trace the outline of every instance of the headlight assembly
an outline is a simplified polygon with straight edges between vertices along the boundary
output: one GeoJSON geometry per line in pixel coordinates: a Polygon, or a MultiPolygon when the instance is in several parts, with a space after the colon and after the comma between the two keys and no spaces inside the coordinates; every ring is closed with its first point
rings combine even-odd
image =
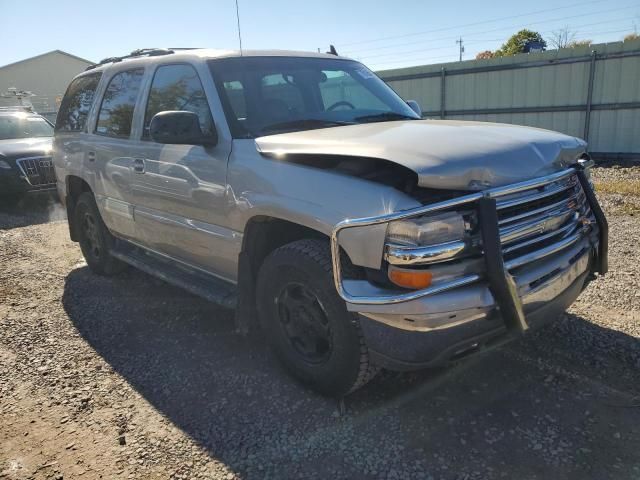
{"type": "Polygon", "coordinates": [[[413,219],[400,220],[390,223],[387,229],[387,242],[405,246],[420,246],[435,245],[458,240],[463,240],[465,235],[466,225],[464,218],[461,214],[453,212],[448,212],[435,215],[425,216],[413,219]]]}

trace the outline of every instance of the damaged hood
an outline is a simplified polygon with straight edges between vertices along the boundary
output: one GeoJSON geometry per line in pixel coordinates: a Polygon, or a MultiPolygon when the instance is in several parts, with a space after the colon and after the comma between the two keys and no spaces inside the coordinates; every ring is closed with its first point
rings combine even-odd
{"type": "Polygon", "coordinates": [[[413,120],[363,124],[311,130],[260,137],[255,140],[258,152],[286,160],[287,155],[348,156],[383,159],[399,164],[415,172],[420,186],[441,189],[477,190],[504,185],[545,175],[562,169],[575,162],[577,157],[586,150],[586,143],[580,139],[551,131],[513,125],[481,122],[432,120],[413,120]]]}

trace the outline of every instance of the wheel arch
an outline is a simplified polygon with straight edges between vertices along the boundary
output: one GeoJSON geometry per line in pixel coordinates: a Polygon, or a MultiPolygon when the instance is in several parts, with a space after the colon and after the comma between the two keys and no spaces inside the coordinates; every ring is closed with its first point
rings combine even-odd
{"type": "Polygon", "coordinates": [[[81,194],[85,192],[92,192],[90,185],[85,180],[78,176],[72,175],[67,175],[65,182],[66,185],[65,200],[70,237],[72,241],[77,242],[78,238],[77,229],[75,223],[75,215],[74,215],[76,203],[81,194]]]}
{"type": "Polygon", "coordinates": [[[263,214],[251,217],[247,222],[244,231],[242,246],[239,256],[238,269],[238,291],[239,299],[236,311],[236,318],[240,331],[246,331],[253,329],[257,313],[255,291],[257,275],[262,264],[269,254],[278,248],[297,240],[308,239],[321,239],[329,242],[329,236],[325,233],[307,226],[277,217],[263,214]]]}
{"type": "Polygon", "coordinates": [[[249,219],[245,227],[241,252],[248,254],[251,262],[252,273],[255,275],[266,257],[274,250],[288,243],[307,238],[325,239],[329,242],[329,237],[323,232],[304,225],[293,222],[277,217],[265,215],[258,215],[249,219]]]}

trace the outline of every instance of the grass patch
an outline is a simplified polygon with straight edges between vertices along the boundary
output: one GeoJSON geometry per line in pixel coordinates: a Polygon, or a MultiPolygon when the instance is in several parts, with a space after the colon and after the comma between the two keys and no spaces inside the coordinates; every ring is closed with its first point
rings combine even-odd
{"type": "Polygon", "coordinates": [[[616,194],[640,196],[640,179],[623,179],[619,180],[594,181],[594,184],[596,192],[606,194],[616,194]]]}

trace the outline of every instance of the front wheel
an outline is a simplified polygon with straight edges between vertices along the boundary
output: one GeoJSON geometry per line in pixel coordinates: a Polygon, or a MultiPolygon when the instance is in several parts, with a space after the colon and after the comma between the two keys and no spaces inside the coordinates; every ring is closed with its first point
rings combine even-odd
{"type": "Polygon", "coordinates": [[[80,246],[84,257],[90,269],[95,273],[102,275],[113,275],[123,270],[127,266],[111,255],[110,250],[113,244],[114,239],[102,220],[93,195],[89,191],[81,194],[76,203],[74,213],[74,220],[80,246]]]}
{"type": "Polygon", "coordinates": [[[340,396],[350,393],[368,382],[379,369],[370,362],[367,347],[361,331],[357,315],[347,311],[345,303],[338,295],[333,284],[330,247],[327,241],[308,239],[293,242],[275,250],[266,258],[259,272],[257,284],[257,301],[262,327],[278,357],[292,375],[322,394],[333,396],[340,396]]]}

